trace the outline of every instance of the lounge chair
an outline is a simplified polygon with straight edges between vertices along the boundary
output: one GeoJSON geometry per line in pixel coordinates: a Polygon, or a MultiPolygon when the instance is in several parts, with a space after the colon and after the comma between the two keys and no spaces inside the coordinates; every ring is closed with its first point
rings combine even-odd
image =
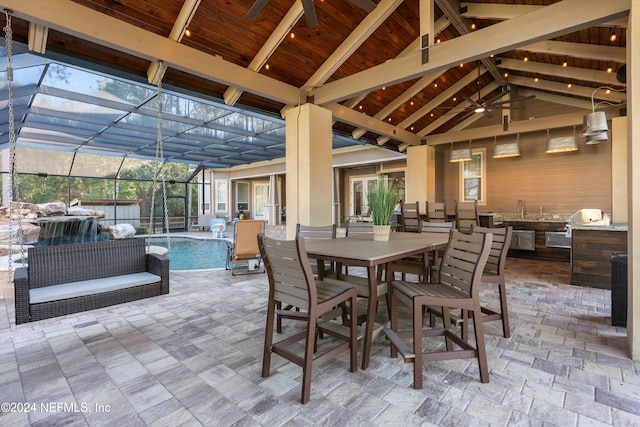
{"type": "Polygon", "coordinates": [[[257,236],[264,233],[265,223],[261,220],[240,220],[235,223],[234,232],[234,241],[228,244],[227,253],[227,262],[226,269],[231,271],[234,277],[239,266],[246,267],[246,273],[264,273],[257,236]]]}

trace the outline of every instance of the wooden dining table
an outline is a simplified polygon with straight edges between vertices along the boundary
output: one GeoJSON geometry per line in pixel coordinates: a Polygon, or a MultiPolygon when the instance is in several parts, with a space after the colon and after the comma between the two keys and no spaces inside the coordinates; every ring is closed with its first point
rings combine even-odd
{"type": "MultiPolygon", "coordinates": [[[[373,235],[364,234],[333,239],[309,240],[305,241],[306,251],[309,258],[333,262],[339,265],[364,267],[367,271],[369,294],[367,308],[362,360],[362,370],[367,369],[369,363],[378,295],[377,290],[378,283],[376,273],[376,267],[386,265],[394,261],[407,257],[422,254],[425,265],[425,272],[427,265],[427,252],[447,247],[449,235],[438,233],[424,233],[392,232],[388,241],[373,241],[373,235]]],[[[318,268],[319,279],[324,277],[324,263],[318,262],[318,268]]],[[[390,268],[386,268],[388,283],[391,279],[390,268]]]]}

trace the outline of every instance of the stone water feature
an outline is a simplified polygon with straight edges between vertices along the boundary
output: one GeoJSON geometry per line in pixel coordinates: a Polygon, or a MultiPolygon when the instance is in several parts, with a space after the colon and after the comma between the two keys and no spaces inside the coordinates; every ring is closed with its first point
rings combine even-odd
{"type": "Polygon", "coordinates": [[[13,280],[13,270],[23,265],[22,254],[22,248],[26,259],[28,247],[49,245],[81,243],[102,240],[107,240],[109,236],[101,233],[99,221],[104,217],[104,212],[88,210],[78,207],[68,207],[61,202],[38,204],[12,202],[12,217],[8,218],[9,208],[5,207],[0,207],[0,298],[14,297],[13,280]],[[9,242],[11,242],[11,259],[12,269],[9,268],[9,242]]]}

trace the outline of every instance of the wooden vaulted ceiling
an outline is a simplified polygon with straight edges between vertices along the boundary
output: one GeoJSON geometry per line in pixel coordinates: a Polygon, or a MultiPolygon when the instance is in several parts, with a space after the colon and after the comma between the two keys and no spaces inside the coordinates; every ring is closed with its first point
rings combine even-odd
{"type": "MultiPolygon", "coordinates": [[[[590,109],[593,90],[604,85],[623,90],[625,86],[615,75],[625,63],[627,0],[522,0],[478,0],[474,1],[436,0],[433,13],[434,45],[428,49],[428,62],[420,59],[420,0],[372,0],[378,6],[370,13],[347,0],[314,0],[319,26],[309,29],[299,0],[269,0],[254,19],[245,16],[255,0],[59,0],[52,3],[63,9],[69,5],[84,7],[105,16],[104,25],[109,25],[108,17],[134,26],[128,48],[125,42],[96,40],[81,24],[64,24],[62,18],[44,16],[35,10],[41,1],[0,0],[4,7],[15,5],[14,37],[27,42],[30,22],[36,22],[48,28],[46,52],[57,52],[107,66],[119,72],[145,77],[154,58],[169,64],[162,83],[225,100],[228,104],[279,114],[294,103],[310,100],[334,111],[334,130],[395,151],[442,133],[470,125],[483,114],[471,114],[464,97],[486,101],[509,88],[511,96],[533,95],[537,98],[511,104],[525,108],[540,100],[590,109]],[[136,35],[150,33],[167,39],[183,6],[192,1],[195,9],[180,44],[206,54],[211,60],[210,66],[191,72],[181,50],[166,51],[166,57],[142,56],[136,35]],[[227,64],[251,70],[250,74],[238,73],[236,81],[227,64]],[[525,32],[537,31],[530,40],[525,32]],[[276,82],[285,83],[280,91],[276,82]],[[522,18],[528,12],[531,19],[522,18]]],[[[602,93],[597,98],[618,104],[624,100],[624,93],[602,93]]],[[[95,15],[87,15],[94,26],[101,26],[95,15]]],[[[494,120],[501,124],[503,112],[497,111],[494,120]]]]}

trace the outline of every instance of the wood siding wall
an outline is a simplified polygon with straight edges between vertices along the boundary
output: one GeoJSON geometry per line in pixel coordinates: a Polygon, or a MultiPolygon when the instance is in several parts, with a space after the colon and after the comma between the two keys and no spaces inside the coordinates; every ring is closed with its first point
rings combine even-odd
{"type": "MultiPolygon", "coordinates": [[[[546,131],[520,135],[521,156],[516,158],[492,159],[494,139],[472,141],[471,148],[486,147],[486,205],[480,206],[480,212],[517,212],[517,200],[523,200],[527,212],[538,213],[541,205],[545,214],[569,215],[582,208],[594,208],[610,213],[612,208],[611,149],[610,141],[594,145],[586,145],[583,137],[578,136],[579,151],[570,153],[546,154],[546,131]]],[[[459,165],[448,161],[450,145],[445,144],[437,147],[436,168],[441,170],[436,183],[436,196],[439,201],[445,201],[452,207],[455,200],[459,199],[459,165]]],[[[551,137],[569,136],[573,134],[573,127],[562,130],[557,129],[551,132],[551,137]]],[[[515,137],[498,137],[497,144],[515,141],[515,137]]]]}

